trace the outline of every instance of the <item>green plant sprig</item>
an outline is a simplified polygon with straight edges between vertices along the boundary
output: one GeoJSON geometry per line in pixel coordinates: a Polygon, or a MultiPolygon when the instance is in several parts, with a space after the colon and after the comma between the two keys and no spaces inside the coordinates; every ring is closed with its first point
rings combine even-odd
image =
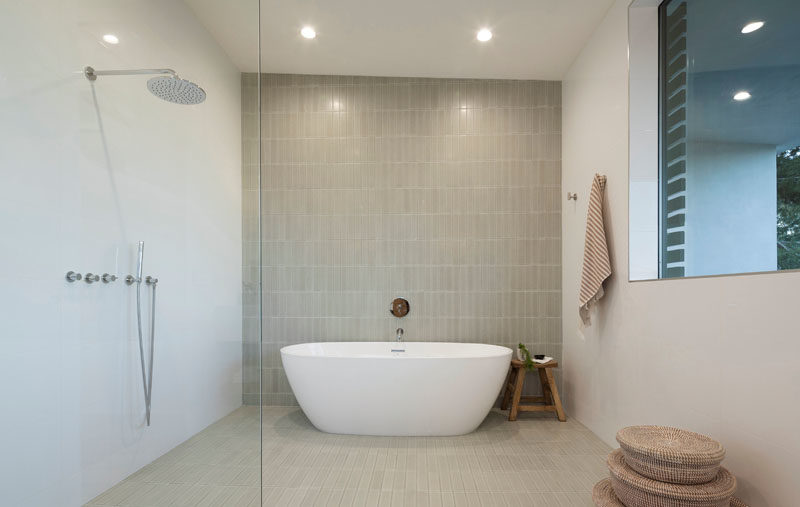
{"type": "Polygon", "coordinates": [[[524,365],[527,370],[534,370],[534,363],[532,360],[530,353],[524,344],[520,343],[519,342],[518,346],[523,355],[524,361],[524,365]]]}

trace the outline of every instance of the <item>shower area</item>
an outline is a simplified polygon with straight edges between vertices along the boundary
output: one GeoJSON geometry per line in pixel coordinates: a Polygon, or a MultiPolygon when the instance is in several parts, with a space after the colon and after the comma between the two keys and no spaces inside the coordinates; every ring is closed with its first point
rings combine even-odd
{"type": "MultiPolygon", "coordinates": [[[[512,443],[522,452],[535,451],[493,411],[476,433],[462,437],[409,439],[331,435],[316,430],[299,407],[281,360],[281,348],[311,342],[390,342],[399,334],[408,342],[463,342],[515,347],[521,342],[561,361],[561,82],[471,74],[452,68],[417,74],[402,68],[353,69],[363,55],[356,51],[337,61],[320,52],[333,27],[306,30],[314,20],[343,18],[322,5],[304,4],[309,18],[297,18],[286,4],[269,0],[6,1],[0,20],[0,107],[0,225],[0,251],[5,265],[0,292],[3,331],[0,380],[5,415],[0,420],[0,504],[23,506],[229,506],[341,504],[371,505],[387,499],[455,498],[469,490],[458,474],[476,465],[463,457],[512,443]],[[387,310],[396,297],[410,302],[409,314],[400,320],[387,310]]],[[[585,429],[568,427],[593,459],[595,449],[585,429]]],[[[508,501],[526,502],[512,484],[505,485],[508,501]]],[[[396,5],[382,16],[403,18],[396,5]]]]}
{"type": "MultiPolygon", "coordinates": [[[[0,18],[0,173],[0,255],[6,265],[2,278],[0,319],[3,323],[0,380],[4,406],[0,432],[0,505],[21,506],[115,505],[141,500],[141,505],[167,505],[179,498],[183,505],[259,503],[260,429],[257,406],[242,406],[242,155],[241,72],[198,18],[189,2],[151,0],[42,2],[3,1],[0,18]],[[232,487],[243,490],[234,500],[232,487]]],[[[257,67],[258,1],[238,2],[253,21],[241,33],[251,41],[257,67]]]]}

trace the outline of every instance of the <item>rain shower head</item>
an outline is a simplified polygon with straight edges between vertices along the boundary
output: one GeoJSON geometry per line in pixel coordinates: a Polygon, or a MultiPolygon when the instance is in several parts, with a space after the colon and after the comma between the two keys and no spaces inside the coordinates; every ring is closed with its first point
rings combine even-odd
{"type": "Polygon", "coordinates": [[[101,75],[140,75],[163,74],[149,79],[147,83],[148,90],[157,97],[173,103],[189,105],[202,103],[206,98],[206,93],[201,87],[194,83],[180,78],[173,69],[143,69],[121,70],[96,70],[89,66],[83,70],[87,80],[94,81],[101,75]]]}
{"type": "Polygon", "coordinates": [[[206,94],[204,90],[195,83],[180,78],[177,76],[159,76],[148,79],[147,86],[150,92],[157,97],[167,101],[179,104],[198,104],[203,102],[206,98],[206,94]]]}

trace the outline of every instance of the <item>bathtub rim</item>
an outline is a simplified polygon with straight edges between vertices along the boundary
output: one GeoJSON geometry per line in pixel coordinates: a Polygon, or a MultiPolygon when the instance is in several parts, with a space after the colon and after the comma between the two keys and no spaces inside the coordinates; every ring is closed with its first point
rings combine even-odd
{"type": "Polygon", "coordinates": [[[474,342],[432,342],[418,341],[402,342],[406,345],[412,345],[419,344],[435,346],[456,346],[463,345],[486,348],[483,352],[477,351],[468,355],[449,355],[445,353],[436,353],[425,355],[402,352],[391,352],[391,347],[396,343],[392,341],[338,341],[334,342],[306,342],[298,344],[286,345],[280,349],[281,357],[285,355],[300,358],[329,359],[363,359],[422,360],[426,359],[437,360],[494,359],[513,355],[513,350],[507,346],[474,342]],[[386,345],[386,350],[380,353],[365,352],[361,353],[329,354],[314,354],[309,350],[309,346],[317,344],[324,345],[361,344],[386,345]],[[304,348],[307,353],[302,353],[304,348]]]}

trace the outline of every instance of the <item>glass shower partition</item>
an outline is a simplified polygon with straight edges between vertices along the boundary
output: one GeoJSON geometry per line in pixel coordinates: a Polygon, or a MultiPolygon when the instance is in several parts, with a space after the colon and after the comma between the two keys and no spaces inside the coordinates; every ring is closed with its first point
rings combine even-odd
{"type": "MultiPolygon", "coordinates": [[[[0,393],[4,406],[0,427],[0,504],[37,507],[136,504],[159,505],[260,505],[260,438],[258,409],[250,405],[259,396],[260,356],[249,351],[259,347],[259,307],[250,298],[259,282],[250,276],[259,263],[241,240],[250,228],[258,228],[259,213],[252,205],[253,182],[242,181],[243,170],[258,157],[242,149],[241,133],[247,122],[258,122],[257,105],[243,112],[247,55],[235,59],[222,48],[207,20],[224,3],[199,0],[127,0],[4,2],[0,24],[0,254],[4,267],[0,289],[0,393]],[[137,291],[140,295],[141,327],[137,310],[137,291]]],[[[237,1],[244,44],[252,49],[253,67],[257,66],[258,0],[237,1]]]]}

